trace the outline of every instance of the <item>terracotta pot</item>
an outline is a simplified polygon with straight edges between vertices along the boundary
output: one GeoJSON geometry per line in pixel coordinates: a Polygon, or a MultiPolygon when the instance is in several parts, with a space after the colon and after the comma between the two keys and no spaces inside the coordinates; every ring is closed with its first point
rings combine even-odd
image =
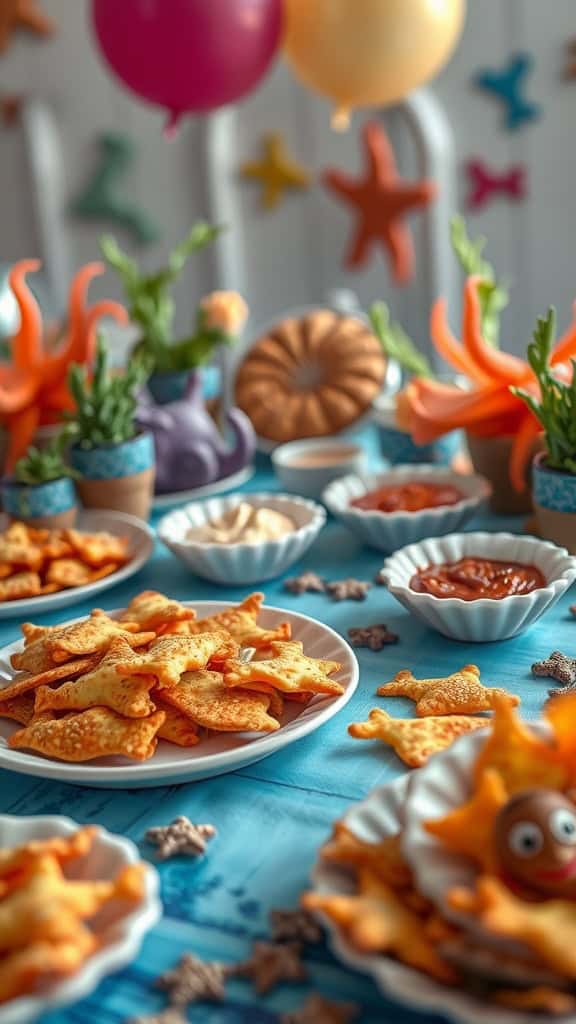
{"type": "Polygon", "coordinates": [[[155,473],[153,440],[151,434],[142,432],[130,440],[116,445],[105,445],[86,450],[74,445],[70,451],[70,462],[80,475],[76,485],[84,507],[122,511],[144,519],[148,518],[154,489],[155,473]]]}
{"type": "Polygon", "coordinates": [[[56,480],[34,486],[22,484],[14,480],[4,480],[0,487],[3,506],[10,519],[24,522],[36,527],[63,528],[72,527],[75,523],[77,514],[76,491],[71,478],[63,477],[56,480]]]}
{"type": "Polygon", "coordinates": [[[493,491],[490,506],[494,513],[502,515],[518,515],[532,512],[532,499],[530,485],[530,469],[526,473],[526,490],[519,494],[513,489],[509,475],[509,465],[513,438],[508,436],[491,438],[478,437],[467,432],[467,441],[474,470],[488,479],[492,485],[493,491]]]}
{"type": "Polygon", "coordinates": [[[566,547],[570,554],[576,554],[576,475],[552,469],[546,465],[546,453],[541,453],[535,457],[533,465],[533,490],[534,506],[540,535],[545,539],[550,540],[562,547],[566,547]]]}

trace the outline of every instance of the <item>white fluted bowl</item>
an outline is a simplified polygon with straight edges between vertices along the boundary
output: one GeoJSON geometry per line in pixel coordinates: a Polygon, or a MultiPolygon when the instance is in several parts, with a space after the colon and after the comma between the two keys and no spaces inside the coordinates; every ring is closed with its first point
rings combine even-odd
{"type": "MultiPolygon", "coordinates": [[[[144,935],[160,919],[162,910],[159,898],[159,880],[157,871],[150,864],[144,864],[144,894],[141,902],[127,913],[106,915],[98,932],[103,940],[102,946],[88,958],[77,973],[34,994],[13,999],[0,1006],[0,1024],[28,1024],[47,1012],[83,999],[95,989],[103,977],[122,968],[134,960],[139,951],[144,935]]],[[[110,833],[101,826],[89,855],[74,863],[74,878],[81,880],[112,880],[126,864],[140,863],[140,855],[135,845],[129,839],[110,833]]],[[[77,831],[81,826],[69,818],[61,816],[43,816],[23,817],[0,814],[0,847],[14,847],[35,839],[69,835],[77,831]]]]}
{"type": "Polygon", "coordinates": [[[231,495],[189,504],[168,514],[159,521],[157,532],[162,542],[196,575],[216,583],[228,585],[245,585],[259,583],[279,576],[305,554],[326,522],[326,512],[319,504],[296,496],[273,493],[231,495]],[[253,506],[271,508],[291,518],[296,524],[296,529],[278,540],[257,543],[222,544],[199,542],[186,538],[191,527],[197,527],[218,519],[245,501],[253,506]]]}
{"type": "Polygon", "coordinates": [[[405,608],[442,634],[453,639],[469,642],[491,642],[510,638],[525,631],[556,603],[576,578],[576,557],[569,555],[566,549],[533,537],[504,533],[472,532],[431,538],[404,547],[386,560],[380,576],[390,592],[405,608]],[[468,602],[458,598],[439,598],[426,593],[418,593],[410,588],[410,580],[418,570],[434,565],[456,562],[465,557],[483,558],[537,566],[545,577],[548,585],[523,595],[514,595],[500,599],[482,598],[468,602]]]}
{"type": "Polygon", "coordinates": [[[323,492],[322,500],[332,514],[347,526],[364,544],[386,552],[390,552],[428,536],[438,536],[458,530],[476,514],[491,494],[491,486],[484,477],[477,475],[462,475],[440,466],[423,464],[415,465],[408,464],[397,466],[387,471],[371,475],[348,475],[333,482],[323,492]],[[351,506],[352,501],[382,487],[396,485],[413,481],[452,485],[462,492],[463,498],[455,504],[423,509],[417,512],[400,511],[389,513],[359,509],[351,506]]]}

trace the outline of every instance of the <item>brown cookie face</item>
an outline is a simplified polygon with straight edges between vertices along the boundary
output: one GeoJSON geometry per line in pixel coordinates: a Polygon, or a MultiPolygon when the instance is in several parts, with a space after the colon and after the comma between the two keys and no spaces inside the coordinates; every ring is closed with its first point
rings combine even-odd
{"type": "Polygon", "coordinates": [[[501,869],[506,877],[543,894],[561,898],[576,898],[576,806],[565,796],[557,791],[546,789],[535,789],[521,792],[512,797],[498,814],[495,824],[495,845],[501,869]]]}

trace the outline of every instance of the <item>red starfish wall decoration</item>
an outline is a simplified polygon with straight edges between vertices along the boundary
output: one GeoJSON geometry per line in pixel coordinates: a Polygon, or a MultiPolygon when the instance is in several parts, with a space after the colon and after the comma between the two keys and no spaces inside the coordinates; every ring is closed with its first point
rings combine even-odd
{"type": "Polygon", "coordinates": [[[388,251],[393,277],[398,284],[405,284],[412,278],[414,267],[414,251],[410,232],[403,219],[409,211],[427,206],[436,195],[436,186],[432,181],[407,182],[399,177],[393,150],[384,128],[378,122],[366,122],[362,133],[366,159],[366,169],[363,178],[353,179],[341,171],[328,169],[323,176],[324,185],[357,211],[358,221],[353,240],[345,261],[347,267],[352,269],[364,266],[368,263],[370,250],[377,244],[383,245],[388,251]]]}

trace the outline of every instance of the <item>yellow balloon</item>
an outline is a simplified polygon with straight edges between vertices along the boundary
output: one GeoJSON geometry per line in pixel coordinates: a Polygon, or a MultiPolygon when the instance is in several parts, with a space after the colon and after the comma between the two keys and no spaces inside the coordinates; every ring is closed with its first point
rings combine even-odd
{"type": "Polygon", "coordinates": [[[307,85],[333,100],[336,105],[335,127],[346,127],[350,111],[354,107],[384,105],[396,102],[431,78],[446,62],[461,34],[465,16],[466,0],[285,0],[285,53],[297,76],[307,85]]]}

